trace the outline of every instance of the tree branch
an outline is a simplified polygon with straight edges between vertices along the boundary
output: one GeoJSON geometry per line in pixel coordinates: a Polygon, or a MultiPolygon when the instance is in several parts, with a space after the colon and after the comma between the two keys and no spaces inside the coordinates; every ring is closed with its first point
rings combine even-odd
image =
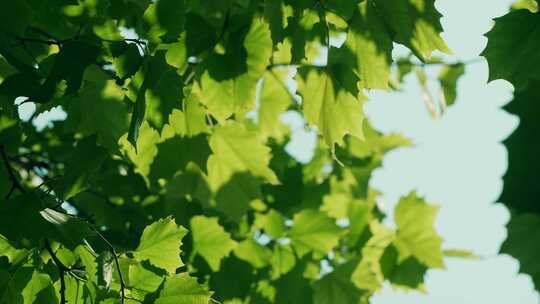
{"type": "Polygon", "coordinates": [[[23,42],[27,42],[43,44],[50,45],[61,45],[62,43],[61,41],[55,40],[48,40],[32,38],[25,37],[21,37],[17,36],[16,38],[20,41],[23,42]]]}
{"type": "Polygon", "coordinates": [[[28,29],[34,32],[52,40],[58,41],[59,39],[56,38],[52,35],[38,28],[31,26],[28,29]]]}
{"type": "Polygon", "coordinates": [[[0,145],[0,154],[7,172],[12,184],[11,188],[10,189],[5,197],[7,199],[9,199],[14,192],[15,190],[19,190],[22,194],[26,192],[25,190],[19,182],[14,172],[15,172],[14,168],[10,165],[9,159],[5,151],[5,147],[2,145],[0,145]]]}
{"type": "Polygon", "coordinates": [[[65,285],[65,272],[70,269],[68,269],[59,259],[54,252],[48,240],[49,239],[45,239],[45,247],[59,271],[60,279],[60,304],[67,304],[65,293],[66,288],[65,285]]]}
{"type": "MultiPolygon", "coordinates": [[[[120,281],[121,304],[124,304],[126,298],[125,291],[126,285],[120,266],[117,252],[114,246],[104,237],[93,225],[83,218],[76,217],[86,222],[91,230],[95,232],[98,237],[106,244],[110,251],[113,256],[120,281]]],[[[61,296],[61,304],[67,304],[65,297],[65,274],[66,272],[71,275],[76,279],[80,279],[80,277],[71,273],[72,269],[64,265],[58,258],[55,254],[50,245],[49,241],[45,238],[45,247],[51,256],[53,261],[59,270],[60,274],[60,280],[61,286],[60,290],[61,296]]]]}
{"type": "MultiPolygon", "coordinates": [[[[47,39],[42,39],[32,38],[28,37],[14,36],[15,38],[24,44],[28,42],[31,43],[36,43],[48,45],[56,45],[60,47],[65,43],[71,41],[81,38],[80,31],[74,36],[70,38],[64,39],[59,39],[55,38],[51,35],[44,31],[40,29],[32,27],[31,30],[44,36],[49,38],[47,39]]],[[[105,42],[111,43],[124,42],[131,42],[135,43],[142,48],[144,53],[148,52],[147,51],[147,43],[142,39],[138,39],[128,38],[120,40],[113,40],[102,38],[97,37],[100,41],[105,42]]]]}

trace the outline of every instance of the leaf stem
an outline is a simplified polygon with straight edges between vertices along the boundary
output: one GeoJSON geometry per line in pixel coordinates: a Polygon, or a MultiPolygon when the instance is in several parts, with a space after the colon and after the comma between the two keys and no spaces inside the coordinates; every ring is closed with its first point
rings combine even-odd
{"type": "Polygon", "coordinates": [[[100,239],[102,239],[109,249],[113,256],[118,273],[120,281],[121,303],[124,304],[126,298],[125,294],[125,290],[126,286],[122,273],[119,262],[118,257],[118,255],[113,245],[92,225],[89,224],[89,227],[97,234],[100,239]]]}

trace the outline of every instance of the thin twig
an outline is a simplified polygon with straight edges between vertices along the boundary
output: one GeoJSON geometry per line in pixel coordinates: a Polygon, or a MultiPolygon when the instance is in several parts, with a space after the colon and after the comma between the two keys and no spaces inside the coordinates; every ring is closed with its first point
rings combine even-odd
{"type": "MultiPolygon", "coordinates": [[[[61,40],[52,38],[53,36],[37,28],[33,28],[34,31],[38,31],[43,35],[49,37],[49,39],[41,39],[26,37],[15,36],[16,39],[23,43],[28,42],[33,43],[37,43],[49,45],[54,45],[61,46],[65,43],[70,41],[77,40],[81,38],[80,31],[74,37],[61,40]]],[[[144,40],[136,38],[128,38],[120,40],[114,40],[102,38],[97,38],[103,42],[113,43],[122,42],[131,42],[135,43],[143,48],[143,50],[146,50],[147,43],[144,40]]]]}
{"type": "MultiPolygon", "coordinates": [[[[419,63],[410,61],[411,66],[424,67],[428,66],[449,65],[458,65],[460,64],[465,65],[469,65],[478,63],[484,61],[484,59],[480,57],[474,58],[469,60],[450,62],[429,62],[419,63]]],[[[307,68],[324,69],[325,67],[324,65],[304,64],[280,63],[274,63],[267,66],[268,70],[275,68],[283,67],[290,68],[307,68]]],[[[396,65],[397,63],[396,61],[391,64],[396,65]]]]}
{"type": "Polygon", "coordinates": [[[45,247],[59,271],[60,279],[60,303],[63,304],[67,304],[66,298],[65,295],[66,288],[65,283],[65,273],[68,269],[59,259],[54,252],[48,240],[49,239],[45,239],[45,247]]]}
{"type": "Polygon", "coordinates": [[[433,62],[422,62],[418,63],[410,61],[410,63],[414,66],[424,67],[429,66],[448,65],[452,66],[453,65],[469,65],[479,63],[485,61],[485,59],[481,57],[477,57],[471,59],[452,62],[437,61],[433,62]]]}
{"type": "Polygon", "coordinates": [[[109,248],[113,256],[118,273],[120,281],[121,302],[122,304],[124,303],[126,298],[125,294],[125,290],[126,286],[121,270],[118,258],[118,255],[113,245],[92,225],[88,225],[106,244],[109,248]]]}
{"type": "Polygon", "coordinates": [[[9,158],[11,161],[15,162],[24,167],[28,169],[31,169],[35,167],[50,170],[51,168],[51,164],[45,161],[32,158],[28,156],[17,155],[9,158]]]}
{"type": "Polygon", "coordinates": [[[22,42],[27,42],[44,44],[49,45],[61,45],[62,43],[62,41],[54,40],[48,40],[32,38],[24,37],[17,37],[18,40],[22,42]]]}
{"type": "Polygon", "coordinates": [[[7,199],[9,199],[15,190],[19,190],[22,194],[26,192],[24,188],[22,186],[17,179],[14,172],[14,168],[10,165],[9,159],[5,151],[5,147],[2,145],[0,145],[0,153],[9,177],[11,181],[12,185],[10,189],[5,197],[7,199]]]}
{"type": "Polygon", "coordinates": [[[41,29],[31,26],[28,29],[35,32],[36,33],[41,35],[52,40],[57,41],[59,40],[52,35],[46,32],[41,29]]]}
{"type": "Polygon", "coordinates": [[[231,8],[227,9],[224,21],[222,25],[220,33],[217,40],[216,45],[224,39],[226,31],[229,25],[230,19],[230,9],[231,8]]]}
{"type": "Polygon", "coordinates": [[[281,63],[274,63],[267,66],[267,70],[270,70],[274,68],[281,68],[279,67],[288,68],[298,68],[296,69],[305,68],[324,69],[325,65],[304,64],[281,63]]]}

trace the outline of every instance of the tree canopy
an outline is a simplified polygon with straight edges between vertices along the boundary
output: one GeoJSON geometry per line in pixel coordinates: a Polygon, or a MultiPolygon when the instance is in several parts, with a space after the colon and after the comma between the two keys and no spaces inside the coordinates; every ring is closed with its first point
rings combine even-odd
{"type": "MultiPolygon", "coordinates": [[[[442,60],[452,53],[440,35],[443,30],[434,0],[44,0],[3,1],[0,12],[0,304],[53,303],[157,303],[161,304],[244,303],[367,303],[386,282],[399,289],[424,291],[424,273],[433,268],[444,268],[444,256],[469,256],[468,252],[446,248],[433,225],[439,209],[414,191],[401,198],[394,212],[395,227],[387,226],[385,210],[377,203],[380,193],[369,186],[370,177],[388,151],[413,144],[400,134],[380,134],[369,123],[363,110],[367,90],[399,91],[406,74],[418,77],[428,111],[437,118],[456,101],[456,83],[465,70],[465,62],[442,60]],[[294,113],[319,135],[313,159],[304,163],[286,152],[293,132],[282,114],[294,113]],[[438,66],[440,95],[430,91],[423,68],[438,66]],[[65,111],[66,117],[39,129],[32,121],[52,111],[65,111]],[[391,53],[398,44],[410,49],[410,56],[395,58],[391,53]],[[21,105],[29,103],[36,107],[29,119],[20,113],[21,105]]],[[[540,289],[539,244],[530,240],[540,234],[540,212],[534,182],[537,125],[535,93],[540,84],[539,19],[536,1],[520,1],[509,14],[497,19],[484,54],[490,65],[490,79],[505,78],[516,87],[516,97],[507,110],[522,117],[518,131],[507,140],[510,164],[502,200],[513,211],[508,237],[501,251],[515,256],[540,289]]]]}

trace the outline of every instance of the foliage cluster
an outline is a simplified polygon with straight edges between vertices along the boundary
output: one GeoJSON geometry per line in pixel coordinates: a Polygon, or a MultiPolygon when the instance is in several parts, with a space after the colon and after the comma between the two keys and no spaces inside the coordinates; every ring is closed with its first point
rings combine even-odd
{"type": "MultiPolygon", "coordinates": [[[[0,303],[315,303],[366,303],[385,281],[397,288],[423,290],[423,276],[429,268],[444,268],[443,255],[461,255],[459,251],[442,251],[442,240],[432,227],[438,210],[413,192],[401,198],[395,212],[396,228],[383,225],[385,214],[377,203],[378,192],[368,186],[371,173],[381,165],[385,152],[411,143],[398,135],[380,135],[370,126],[363,112],[365,89],[398,90],[405,76],[414,71],[426,93],[426,104],[433,115],[440,115],[456,98],[456,81],[465,71],[462,63],[447,64],[431,56],[434,51],[450,52],[439,34],[442,30],[434,0],[222,0],[20,0],[3,2],[0,11],[0,244],[0,303]],[[302,163],[287,154],[286,147],[293,133],[281,119],[285,112],[299,115],[321,135],[312,161],[302,163]],[[441,100],[433,101],[422,68],[429,64],[440,65],[441,100]],[[61,107],[68,117],[39,130],[31,123],[38,116],[61,107]],[[395,43],[410,48],[411,56],[392,60],[392,52],[395,43]],[[17,108],[26,102],[37,106],[31,119],[22,119],[17,108]]],[[[511,34],[520,18],[531,18],[531,28],[518,29],[534,36],[538,15],[521,10],[499,20],[485,56],[491,61],[517,59],[506,54],[520,37],[511,34]]],[[[504,62],[491,70],[496,77],[506,77],[520,84],[534,86],[535,69],[528,74],[508,69],[504,62]]],[[[521,70],[535,50],[534,43],[524,48],[521,70]]]]}

